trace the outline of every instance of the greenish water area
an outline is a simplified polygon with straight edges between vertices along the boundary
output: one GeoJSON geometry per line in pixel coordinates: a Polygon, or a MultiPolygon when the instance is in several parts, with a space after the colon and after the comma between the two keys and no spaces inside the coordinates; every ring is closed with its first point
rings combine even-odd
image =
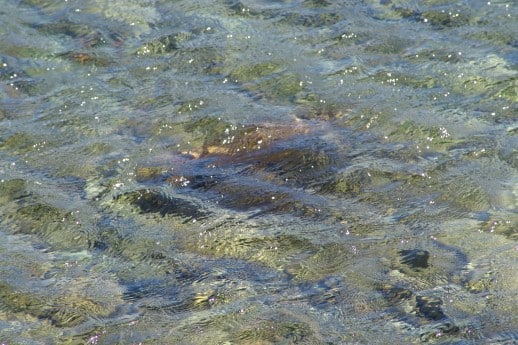
{"type": "Polygon", "coordinates": [[[518,344],[518,56],[518,8],[514,1],[386,0],[143,0],[3,0],[0,13],[0,344],[254,344],[518,344]]]}

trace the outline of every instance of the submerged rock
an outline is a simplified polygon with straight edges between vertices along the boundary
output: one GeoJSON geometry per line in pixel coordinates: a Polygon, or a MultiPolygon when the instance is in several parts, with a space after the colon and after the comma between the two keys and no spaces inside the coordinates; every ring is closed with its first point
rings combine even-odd
{"type": "Polygon", "coordinates": [[[388,301],[389,305],[394,305],[400,303],[401,301],[409,299],[413,294],[409,289],[397,286],[390,284],[382,284],[377,290],[382,293],[383,297],[388,301]]]}
{"type": "MultiPolygon", "coordinates": [[[[148,185],[152,184],[158,188],[164,184],[174,187],[177,192],[181,194],[190,190],[199,192],[202,199],[208,198],[213,202],[228,208],[242,211],[255,210],[257,215],[267,213],[289,213],[311,216],[319,214],[320,210],[319,200],[306,192],[305,189],[314,190],[316,181],[334,173],[330,169],[336,158],[329,151],[329,145],[321,143],[318,139],[325,131],[325,122],[297,120],[290,124],[232,125],[219,120],[204,118],[183,127],[194,136],[190,149],[167,158],[171,165],[167,167],[167,162],[142,163],[135,170],[135,175],[138,182],[148,185]]],[[[151,192],[134,191],[131,203],[140,207],[143,212],[153,211],[163,214],[174,213],[172,204],[151,192]]]]}
{"type": "Polygon", "coordinates": [[[416,296],[416,307],[417,315],[424,317],[430,320],[439,320],[445,317],[445,315],[441,307],[443,303],[441,299],[433,297],[420,296],[416,296]]]}
{"type": "Polygon", "coordinates": [[[266,148],[279,141],[296,137],[296,136],[309,133],[310,128],[302,125],[266,125],[257,126],[247,126],[227,128],[222,136],[210,138],[204,145],[203,149],[202,156],[215,155],[237,156],[244,155],[248,153],[266,148]]]}

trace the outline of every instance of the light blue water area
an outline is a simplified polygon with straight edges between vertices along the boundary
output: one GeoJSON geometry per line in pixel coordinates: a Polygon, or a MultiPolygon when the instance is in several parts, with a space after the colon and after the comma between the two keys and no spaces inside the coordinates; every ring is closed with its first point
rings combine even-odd
{"type": "Polygon", "coordinates": [[[514,307],[518,302],[518,216],[517,128],[518,110],[518,9],[512,1],[402,1],[394,0],[204,1],[73,1],[5,0],[0,9],[0,344],[309,344],[477,344],[518,342],[518,318],[514,307]]]}

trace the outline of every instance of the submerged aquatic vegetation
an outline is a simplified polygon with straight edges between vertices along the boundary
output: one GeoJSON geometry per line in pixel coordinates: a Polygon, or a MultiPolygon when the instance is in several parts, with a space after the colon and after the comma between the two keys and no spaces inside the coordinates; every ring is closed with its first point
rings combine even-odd
{"type": "Polygon", "coordinates": [[[66,2],[24,1],[3,3],[5,38],[0,44],[0,254],[0,342],[13,343],[111,344],[116,343],[226,344],[445,343],[507,342],[516,340],[516,227],[516,139],[515,8],[502,3],[475,1],[467,6],[446,0],[411,3],[400,1],[272,1],[66,2]]]}

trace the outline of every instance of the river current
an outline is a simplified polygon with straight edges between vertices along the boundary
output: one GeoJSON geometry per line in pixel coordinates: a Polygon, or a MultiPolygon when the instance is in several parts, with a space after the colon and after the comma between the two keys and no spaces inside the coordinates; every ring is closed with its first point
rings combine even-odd
{"type": "Polygon", "coordinates": [[[513,1],[285,0],[108,1],[104,0],[3,0],[0,15],[0,344],[6,344],[488,344],[518,344],[518,50],[518,9],[513,1]]]}

